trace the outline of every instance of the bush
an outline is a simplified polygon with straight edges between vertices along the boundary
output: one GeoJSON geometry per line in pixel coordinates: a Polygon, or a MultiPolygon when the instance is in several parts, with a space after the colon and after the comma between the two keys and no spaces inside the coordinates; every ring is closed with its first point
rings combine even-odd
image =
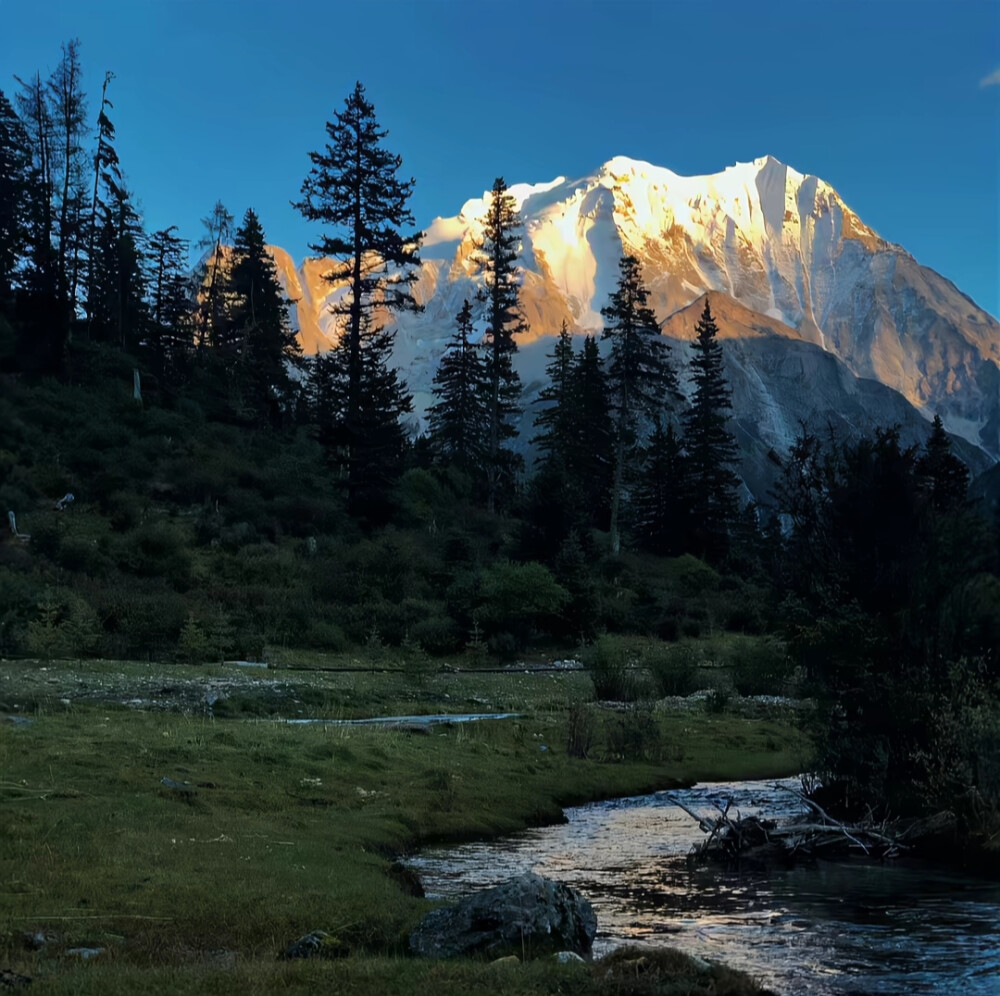
{"type": "Polygon", "coordinates": [[[583,759],[588,758],[597,738],[598,723],[593,711],[586,703],[576,701],[570,703],[567,715],[567,754],[571,757],[583,759]]]}
{"type": "Polygon", "coordinates": [[[781,695],[791,675],[793,664],[787,653],[784,643],[775,639],[741,639],[735,643],[732,652],[732,671],[734,688],[741,695],[781,695]]]}
{"type": "Polygon", "coordinates": [[[653,688],[648,675],[644,668],[644,657],[648,641],[637,638],[614,635],[605,635],[598,639],[584,655],[584,660],[589,668],[597,699],[630,702],[652,697],[653,688]]]}
{"type": "Polygon", "coordinates": [[[410,638],[432,656],[438,656],[458,652],[464,643],[464,635],[455,621],[444,615],[433,615],[415,622],[409,629],[410,638]]]}
{"type": "Polygon", "coordinates": [[[335,653],[346,651],[350,646],[350,642],[339,625],[327,619],[315,618],[302,632],[298,641],[305,647],[335,653]]]}
{"type": "Polygon", "coordinates": [[[699,651],[690,643],[669,644],[656,642],[652,642],[646,648],[645,657],[647,666],[661,694],[668,696],[688,696],[698,689],[697,672],[702,657],[699,651]]]}
{"type": "Polygon", "coordinates": [[[609,725],[608,733],[609,749],[614,756],[626,760],[658,761],[662,753],[662,732],[656,716],[651,708],[638,706],[630,708],[613,717],[609,725]]]}

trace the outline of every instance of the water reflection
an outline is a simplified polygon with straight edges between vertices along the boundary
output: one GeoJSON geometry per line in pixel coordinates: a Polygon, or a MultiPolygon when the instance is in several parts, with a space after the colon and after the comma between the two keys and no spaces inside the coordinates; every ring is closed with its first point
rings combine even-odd
{"type": "Polygon", "coordinates": [[[528,831],[503,840],[428,851],[412,860],[429,896],[448,897],[492,885],[527,869],[566,882],[590,897],[599,917],[598,954],[621,943],[663,943],[749,971],[779,992],[820,994],[1000,993],[1000,884],[906,863],[884,865],[857,861],[785,869],[724,871],[717,868],[689,868],[682,857],[703,837],[692,819],[671,801],[672,794],[697,811],[712,814],[716,804],[730,798],[742,814],[792,815],[800,808],[794,796],[768,783],[733,783],[593,804],[567,811],[568,824],[528,831]]]}

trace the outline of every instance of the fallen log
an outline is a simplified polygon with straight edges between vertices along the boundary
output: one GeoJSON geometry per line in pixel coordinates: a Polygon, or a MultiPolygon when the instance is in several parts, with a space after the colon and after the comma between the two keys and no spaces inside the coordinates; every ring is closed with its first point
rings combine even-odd
{"type": "Polygon", "coordinates": [[[724,806],[718,806],[719,816],[706,817],[694,811],[675,797],[670,796],[672,802],[693,818],[707,838],[692,849],[691,859],[697,862],[712,861],[733,862],[744,858],[793,860],[816,857],[833,858],[859,854],[881,860],[892,859],[912,849],[912,830],[897,823],[877,822],[871,814],[860,823],[848,824],[831,817],[823,808],[803,794],[784,786],[774,786],[793,792],[810,811],[779,826],[776,821],[756,816],[730,816],[731,800],[724,806]]]}

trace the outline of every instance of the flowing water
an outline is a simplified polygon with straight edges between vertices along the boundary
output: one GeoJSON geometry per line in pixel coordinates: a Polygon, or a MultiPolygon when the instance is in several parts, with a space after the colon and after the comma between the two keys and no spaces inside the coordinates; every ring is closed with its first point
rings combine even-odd
{"type": "Polygon", "coordinates": [[[597,954],[624,943],[667,945],[747,971],[779,993],[828,995],[934,993],[1000,994],[1000,884],[913,863],[821,862],[812,866],[730,871],[711,866],[689,868],[683,858],[703,837],[694,821],[670,800],[673,795],[697,812],[712,815],[718,802],[730,799],[743,815],[760,812],[779,818],[799,812],[799,800],[773,783],[745,783],[701,785],[692,789],[596,803],[567,810],[567,824],[531,830],[502,840],[428,850],[411,861],[429,897],[451,897],[491,886],[527,870],[566,882],[592,900],[598,917],[597,954]]]}

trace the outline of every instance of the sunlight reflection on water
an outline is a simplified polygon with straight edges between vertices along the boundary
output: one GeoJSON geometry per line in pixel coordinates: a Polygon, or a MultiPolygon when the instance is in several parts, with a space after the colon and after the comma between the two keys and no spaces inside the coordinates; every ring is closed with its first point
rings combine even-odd
{"type": "Polygon", "coordinates": [[[829,863],[786,869],[750,869],[688,868],[683,856],[703,837],[692,819],[669,800],[673,794],[694,810],[710,815],[718,802],[730,798],[743,815],[763,811],[780,818],[800,811],[796,798],[768,783],[709,784],[688,790],[597,803],[567,810],[567,824],[531,830],[502,840],[427,850],[411,860],[429,897],[452,897],[492,885],[528,870],[568,883],[591,899],[598,916],[597,954],[625,942],[665,944],[748,971],[779,992],[818,994],[1000,993],[1000,884],[911,864],[829,863]]]}

